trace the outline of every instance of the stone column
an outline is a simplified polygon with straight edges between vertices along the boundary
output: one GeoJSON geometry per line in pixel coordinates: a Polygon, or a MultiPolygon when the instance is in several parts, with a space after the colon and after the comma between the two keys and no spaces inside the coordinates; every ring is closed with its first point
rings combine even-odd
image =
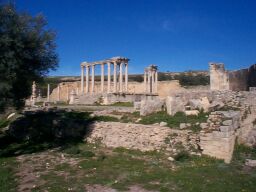
{"type": "Polygon", "coordinates": [[[47,102],[50,102],[50,84],[48,84],[47,87],[47,102]]]}
{"type": "Polygon", "coordinates": [[[151,77],[151,83],[152,81],[151,86],[151,90],[153,94],[155,91],[155,71],[152,71],[151,74],[152,74],[151,77]]]}
{"type": "Polygon", "coordinates": [[[151,71],[148,71],[148,77],[147,88],[147,92],[150,93],[151,93],[151,71]]]}
{"type": "Polygon", "coordinates": [[[145,92],[147,92],[147,71],[145,69],[144,74],[144,84],[145,92]]]}
{"type": "Polygon", "coordinates": [[[123,74],[121,73],[123,73],[122,69],[123,63],[120,63],[119,66],[119,92],[123,92],[123,74]]]}
{"type": "Polygon", "coordinates": [[[91,92],[93,95],[94,91],[94,85],[95,81],[94,83],[95,77],[95,66],[93,63],[92,68],[92,73],[91,82],[92,80],[91,85],[91,92]]]}
{"type": "Polygon", "coordinates": [[[90,68],[87,64],[86,69],[86,94],[90,93],[89,92],[89,80],[90,72],[90,68]]]}
{"type": "Polygon", "coordinates": [[[81,66],[81,93],[83,96],[84,92],[84,66],[81,66]]]}
{"type": "Polygon", "coordinates": [[[113,75],[114,87],[114,91],[116,94],[117,90],[117,64],[118,63],[114,62],[114,70],[113,75]]]}
{"type": "Polygon", "coordinates": [[[107,93],[110,93],[111,83],[111,63],[107,63],[108,67],[108,82],[107,93]]]}
{"type": "Polygon", "coordinates": [[[155,92],[158,93],[158,73],[159,72],[155,71],[155,92]]]}
{"type": "Polygon", "coordinates": [[[101,64],[101,93],[105,92],[104,91],[104,64],[101,64]]]}
{"type": "Polygon", "coordinates": [[[125,92],[128,92],[128,63],[126,63],[125,66],[125,92]]]}
{"type": "Polygon", "coordinates": [[[36,85],[35,81],[33,81],[32,88],[31,102],[31,105],[34,106],[36,101],[36,96],[37,98],[36,93],[36,85]]]}

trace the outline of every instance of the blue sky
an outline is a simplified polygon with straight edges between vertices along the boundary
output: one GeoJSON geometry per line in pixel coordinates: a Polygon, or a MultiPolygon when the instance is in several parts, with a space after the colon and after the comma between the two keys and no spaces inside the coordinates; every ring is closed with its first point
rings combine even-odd
{"type": "Polygon", "coordinates": [[[208,70],[208,62],[212,61],[225,63],[227,69],[235,69],[244,68],[256,62],[256,0],[250,0],[132,0],[16,0],[16,5],[19,10],[25,10],[34,15],[38,13],[43,13],[48,21],[49,28],[54,29],[57,33],[57,50],[60,61],[58,70],[50,73],[50,75],[80,75],[80,69],[79,65],[83,61],[90,61],[99,60],[116,56],[122,56],[130,58],[129,73],[143,73],[143,68],[150,64],[155,64],[159,66],[160,71],[208,70]]]}

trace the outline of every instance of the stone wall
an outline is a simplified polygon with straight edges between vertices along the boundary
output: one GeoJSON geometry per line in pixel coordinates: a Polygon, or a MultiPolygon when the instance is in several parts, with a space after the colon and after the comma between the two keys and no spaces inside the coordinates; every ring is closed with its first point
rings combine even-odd
{"type": "Polygon", "coordinates": [[[229,86],[228,71],[225,70],[224,64],[220,63],[210,63],[210,89],[213,90],[229,90],[229,86]]]}
{"type": "Polygon", "coordinates": [[[242,70],[231,71],[228,73],[229,77],[229,89],[235,91],[246,91],[248,88],[248,69],[240,69],[242,70]]]}
{"type": "Polygon", "coordinates": [[[242,69],[233,71],[229,71],[225,70],[224,64],[220,63],[211,63],[209,64],[210,70],[210,89],[213,90],[223,90],[242,91],[246,91],[251,87],[255,87],[256,85],[256,76],[255,78],[256,70],[256,64],[255,64],[250,67],[246,69],[242,69]]]}
{"type": "MultiPolygon", "coordinates": [[[[182,88],[177,80],[172,80],[174,81],[162,81],[158,82],[158,94],[160,97],[164,97],[172,93],[173,91],[178,90],[185,89],[183,88],[182,88]]],[[[60,101],[68,101],[70,92],[73,90],[77,93],[80,94],[80,86],[81,86],[79,81],[75,82],[69,82],[61,83],[59,84],[60,90],[60,101]]],[[[138,83],[140,82],[129,82],[128,85],[128,92],[131,93],[144,93],[145,89],[144,82],[138,83]]],[[[58,101],[58,88],[54,88],[50,96],[50,100],[53,101],[58,101]]],[[[95,95],[101,93],[101,83],[97,81],[95,83],[95,95]]],[[[104,91],[107,92],[107,82],[105,82],[104,91]]],[[[113,87],[113,85],[110,86],[113,87]]]]}
{"type": "Polygon", "coordinates": [[[240,112],[238,111],[215,111],[217,112],[213,112],[209,115],[208,122],[208,126],[205,126],[204,131],[203,129],[200,133],[200,145],[203,154],[215,157],[220,159],[224,159],[225,163],[230,163],[233,153],[235,142],[236,135],[235,134],[236,130],[240,127],[240,112]]]}
{"type": "Polygon", "coordinates": [[[162,127],[158,125],[146,125],[125,123],[113,122],[97,122],[91,126],[90,134],[86,136],[86,140],[91,143],[100,141],[104,145],[115,148],[118,147],[123,147],[129,149],[137,149],[143,151],[152,151],[164,149],[168,151],[172,151],[176,148],[176,144],[182,144],[185,148],[189,150],[192,146],[196,147],[196,136],[190,132],[186,130],[179,130],[171,129],[168,127],[162,127]]]}

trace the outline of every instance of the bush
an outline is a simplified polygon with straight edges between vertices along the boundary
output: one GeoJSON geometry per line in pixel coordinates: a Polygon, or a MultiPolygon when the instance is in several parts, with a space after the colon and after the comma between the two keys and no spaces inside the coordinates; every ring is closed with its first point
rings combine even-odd
{"type": "Polygon", "coordinates": [[[189,153],[186,151],[182,151],[180,152],[176,155],[174,157],[175,160],[178,161],[182,162],[188,160],[190,157],[189,153]]]}
{"type": "Polygon", "coordinates": [[[179,80],[181,86],[192,86],[205,85],[209,85],[210,83],[210,78],[211,77],[200,74],[196,75],[190,74],[179,74],[181,75],[176,75],[174,78],[174,79],[179,80]]]}

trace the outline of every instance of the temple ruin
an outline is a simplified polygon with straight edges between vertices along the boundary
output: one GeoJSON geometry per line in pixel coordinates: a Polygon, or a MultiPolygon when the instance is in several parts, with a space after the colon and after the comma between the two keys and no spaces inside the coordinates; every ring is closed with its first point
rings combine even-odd
{"type": "Polygon", "coordinates": [[[157,88],[158,80],[158,73],[157,69],[158,69],[156,65],[150,65],[149,67],[145,68],[144,73],[144,79],[145,89],[145,93],[156,93],[158,92],[157,88]]]}
{"type": "Polygon", "coordinates": [[[81,65],[81,95],[86,94],[94,94],[95,92],[95,66],[100,65],[101,67],[101,88],[100,93],[105,93],[105,79],[104,66],[107,65],[107,93],[127,92],[128,90],[128,63],[129,59],[128,58],[120,57],[112,57],[114,58],[106,59],[101,61],[89,62],[91,63],[86,62],[82,62],[81,65]],[[86,74],[85,93],[84,91],[84,67],[86,70],[86,74]],[[113,67],[113,85],[112,87],[111,78],[111,64],[113,67]],[[125,67],[125,74],[123,74],[123,67],[125,67]],[[117,76],[119,76],[119,82],[117,82],[117,76]],[[89,82],[90,81],[91,78],[91,87],[89,82]],[[123,79],[125,83],[123,85],[123,79]]]}
{"type": "Polygon", "coordinates": [[[209,63],[210,73],[210,89],[213,90],[222,90],[243,91],[247,91],[256,87],[256,64],[253,65],[248,68],[244,69],[237,70],[231,71],[226,70],[224,64],[222,63],[209,63]]]}

